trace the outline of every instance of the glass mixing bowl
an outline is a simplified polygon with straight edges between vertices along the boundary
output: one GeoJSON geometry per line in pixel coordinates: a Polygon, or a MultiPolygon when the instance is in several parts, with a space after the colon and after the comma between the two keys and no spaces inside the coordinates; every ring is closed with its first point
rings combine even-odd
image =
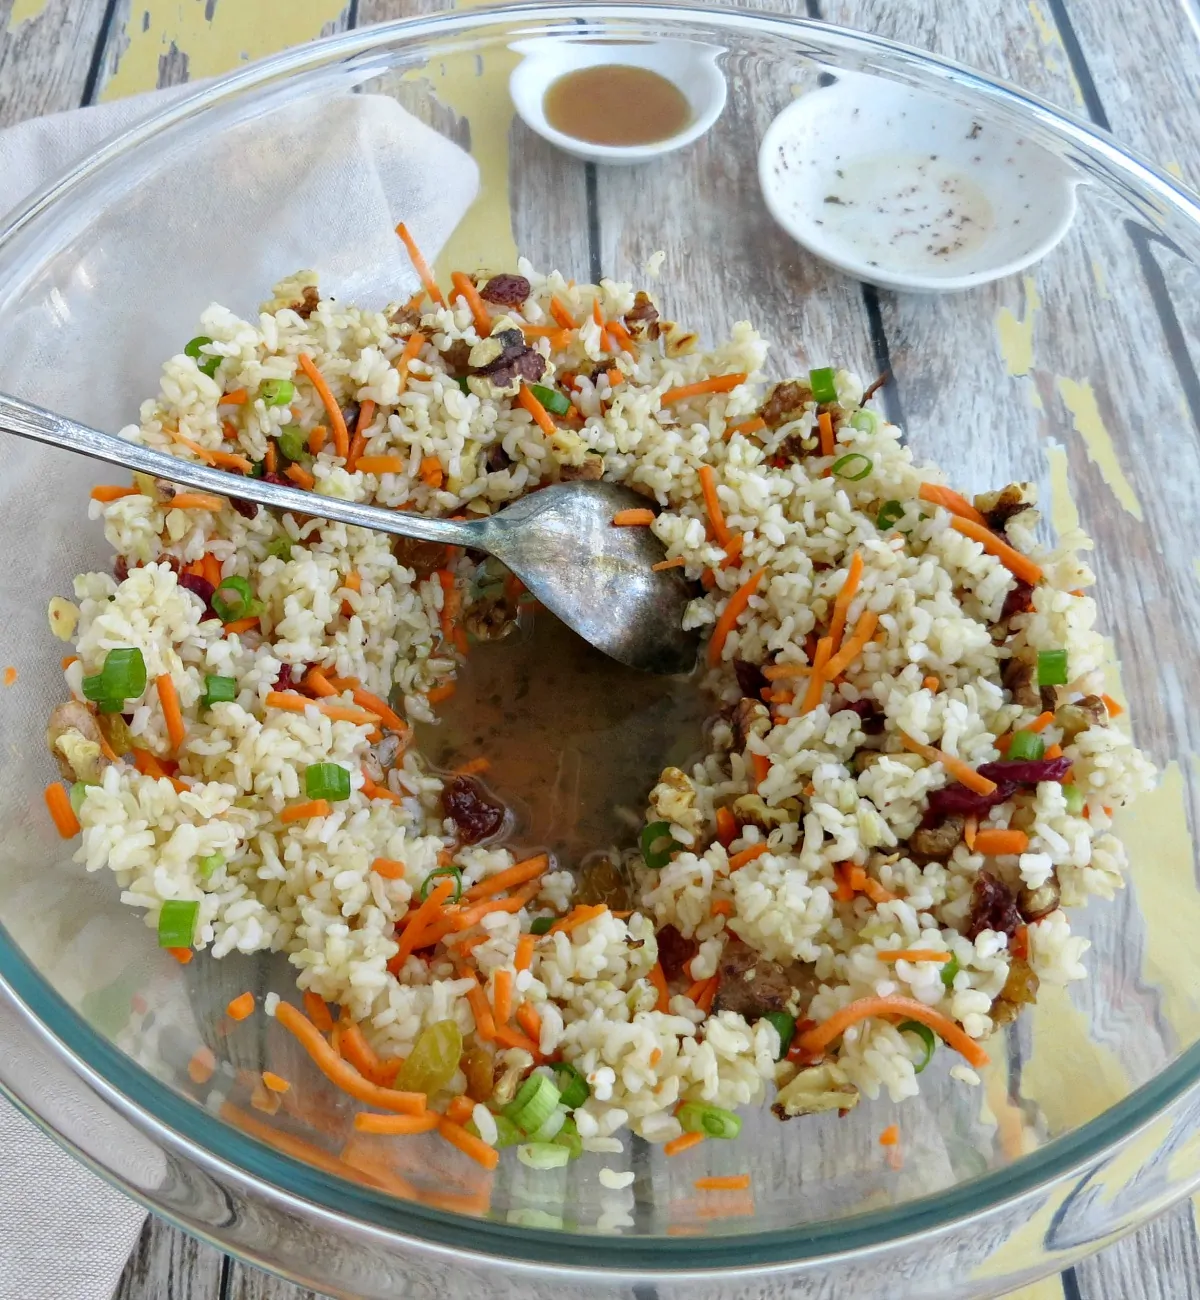
{"type": "MultiPolygon", "coordinates": [[[[358,197],[328,184],[342,159],[310,157],[295,114],[341,112],[349,94],[388,96],[475,156],[481,190],[438,265],[510,269],[516,251],[578,279],[635,279],[657,249],[668,255],[657,289],[669,314],[714,336],[748,316],[773,340],[776,374],[833,362],[869,375],[892,369],[886,400],[919,456],[938,460],[963,491],[1034,478],[1060,531],[1080,526],[1095,539],[1102,624],[1115,643],[1125,717],[1164,777],[1123,824],[1133,863],[1128,889],[1078,916],[1092,978],[1054,991],[990,1046],[993,1063],[979,1088],[951,1078],[941,1052],[918,1100],[781,1124],[750,1115],[739,1143],[709,1143],[673,1161],[639,1140],[561,1171],[532,1172],[508,1158],[491,1178],[431,1138],[404,1139],[404,1183],[393,1177],[392,1149],[345,1152],[349,1110],[264,1015],[231,1026],[223,1010],[234,993],[294,987],[284,958],[175,964],[106,880],[87,876],[52,830],[40,793],[53,771],[41,735],[63,688],[45,605],[78,572],[110,563],[99,529],[84,520],[92,464],[13,441],[5,443],[3,534],[11,561],[0,574],[6,660],[20,667],[19,684],[1,693],[0,977],[5,1089],[85,1159],[162,1214],[233,1251],[316,1287],[347,1295],[542,1294],[748,1294],[993,1295],[1071,1261],[1185,1195],[1200,1179],[1196,1081],[1200,1068],[1200,895],[1189,829],[1197,798],[1197,583],[1200,386],[1192,358],[1199,332],[1200,211],[1188,192],[1108,139],[1015,90],[930,56],[826,25],[713,8],[531,5],[423,18],[338,36],[257,64],[197,91],[115,140],[31,203],[0,236],[0,386],[106,429],[126,424],[209,300],[252,311],[278,274],[313,265],[338,297],[383,303],[393,290],[373,244],[348,244],[330,209],[358,197]],[[773,222],[760,193],[755,152],[771,120],[798,95],[848,71],[918,89],[1047,150],[1077,185],[1077,211],[1066,237],[1035,267],[964,294],[895,296],[860,287],[800,250],[773,222]],[[507,86],[523,41],[549,39],[692,42],[716,62],[728,89],[723,113],[702,140],[637,167],[595,167],[559,152],[515,120],[507,86]],[[274,1118],[245,1106],[246,1074],[266,1067],[296,1081],[297,1102],[274,1118]],[[692,1190],[700,1173],[752,1170],[753,1196],[707,1202],[692,1190]],[[235,180],[235,202],[201,203],[187,181],[211,165],[235,180]],[[260,258],[262,228],[248,224],[274,204],[281,210],[277,257],[260,258]],[[187,1065],[201,1042],[221,1063],[211,1081],[193,1083],[187,1065]],[[877,1137],[894,1120],[903,1127],[903,1162],[888,1162],[877,1137]],[[632,1187],[613,1193],[597,1177],[605,1164],[634,1172],[632,1187]]],[[[565,737],[546,727],[546,763],[581,763],[602,750],[662,760],[678,700],[606,686],[595,717],[565,737]]],[[[399,175],[397,202],[438,202],[439,176],[399,175]]],[[[598,669],[587,659],[559,683],[584,699],[598,669]]]]}

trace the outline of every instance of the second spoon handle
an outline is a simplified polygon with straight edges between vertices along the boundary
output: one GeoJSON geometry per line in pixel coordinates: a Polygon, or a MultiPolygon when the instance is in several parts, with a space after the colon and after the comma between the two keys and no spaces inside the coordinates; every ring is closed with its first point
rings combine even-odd
{"type": "Polygon", "coordinates": [[[148,474],[198,490],[244,500],[274,509],[314,516],[359,527],[427,541],[488,549],[481,537],[481,525],[434,518],[337,499],[314,492],[229,473],[189,461],[99,431],[30,403],[0,392],[0,430],[41,443],[70,450],[100,461],[148,474]]]}

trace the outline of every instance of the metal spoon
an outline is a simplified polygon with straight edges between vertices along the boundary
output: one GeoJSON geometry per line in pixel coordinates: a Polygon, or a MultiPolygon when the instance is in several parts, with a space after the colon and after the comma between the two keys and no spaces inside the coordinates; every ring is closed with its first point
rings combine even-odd
{"type": "Polygon", "coordinates": [[[639,670],[666,675],[691,671],[696,659],[699,632],[682,628],[685,606],[696,594],[680,567],[654,572],[651,566],[663,558],[663,547],[648,527],[614,527],[613,516],[622,509],[645,507],[645,499],[624,486],[605,482],[577,482],[554,485],[517,500],[497,514],[468,523],[439,519],[346,501],[213,469],[116,438],[24,401],[0,393],[0,430],[207,492],[396,535],[469,548],[493,554],[515,574],[535,598],[591,644],[618,661],[639,670]]]}

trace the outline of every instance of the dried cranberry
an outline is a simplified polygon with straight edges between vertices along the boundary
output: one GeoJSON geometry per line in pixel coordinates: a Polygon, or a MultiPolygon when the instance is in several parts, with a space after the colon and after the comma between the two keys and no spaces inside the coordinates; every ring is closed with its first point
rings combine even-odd
{"type": "Polygon", "coordinates": [[[679,930],[671,924],[667,924],[657,932],[658,952],[659,961],[665,978],[669,981],[679,979],[685,974],[684,968],[695,956],[698,950],[698,944],[693,940],[684,938],[679,930]]]}
{"type": "Polygon", "coordinates": [[[873,702],[865,699],[854,701],[842,700],[832,711],[837,712],[849,710],[854,712],[859,716],[863,732],[868,735],[875,735],[882,734],[885,726],[885,717],[873,702]]]}
{"type": "Polygon", "coordinates": [[[229,497],[231,505],[239,515],[252,520],[256,518],[258,513],[259,508],[257,504],[252,502],[242,500],[235,497],[229,497]]]}
{"type": "Polygon", "coordinates": [[[1052,759],[1004,762],[993,762],[981,765],[978,769],[980,775],[992,781],[1022,785],[1036,785],[1044,781],[1060,781],[1071,769],[1073,760],[1065,756],[1052,759]]]}
{"type": "Polygon", "coordinates": [[[114,577],[118,583],[125,581],[128,576],[128,564],[126,558],[122,555],[117,555],[113,564],[113,571],[114,577]]]}
{"type": "Polygon", "coordinates": [[[531,285],[527,277],[509,273],[503,273],[491,277],[480,291],[481,297],[488,301],[513,308],[520,307],[530,295],[531,285]]]}
{"type": "Polygon", "coordinates": [[[293,481],[275,471],[266,471],[263,476],[262,481],[266,482],[294,488],[296,485],[293,481]]]}
{"type": "Polygon", "coordinates": [[[928,797],[928,810],[924,824],[937,825],[943,817],[953,814],[981,815],[994,806],[1007,800],[1014,794],[1017,788],[1015,783],[1002,780],[997,783],[997,789],[990,794],[980,794],[956,784],[931,792],[928,797]]]}
{"type": "Polygon", "coordinates": [[[976,879],[972,894],[971,910],[965,935],[973,941],[985,929],[1011,936],[1024,922],[1013,895],[1003,882],[987,871],[981,871],[976,879]]]}
{"type": "Polygon", "coordinates": [[[212,583],[200,575],[182,573],[177,580],[180,586],[196,595],[204,602],[206,614],[211,617],[217,617],[211,603],[215,588],[212,583]]]}
{"type": "Polygon", "coordinates": [[[1014,615],[1025,611],[1029,606],[1033,591],[1033,587],[1019,578],[1012,589],[1007,593],[1000,616],[1000,621],[1005,621],[1014,615]]]}
{"type": "Polygon", "coordinates": [[[467,844],[475,844],[496,834],[503,826],[506,814],[504,806],[489,795],[481,784],[470,776],[458,775],[446,783],[442,798],[444,815],[454,823],[461,841],[467,844]]]}
{"type": "Polygon", "coordinates": [[[733,665],[735,676],[743,697],[748,697],[758,700],[761,696],[761,692],[767,685],[767,680],[763,674],[761,666],[742,659],[734,658],[733,665]]]}
{"type": "Polygon", "coordinates": [[[273,688],[281,691],[298,689],[307,671],[307,666],[302,664],[294,666],[285,663],[281,667],[273,688]]]}

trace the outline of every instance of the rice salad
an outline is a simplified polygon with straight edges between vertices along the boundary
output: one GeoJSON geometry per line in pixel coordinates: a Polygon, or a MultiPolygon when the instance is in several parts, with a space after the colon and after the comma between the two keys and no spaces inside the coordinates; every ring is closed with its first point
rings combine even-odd
{"type": "Polygon", "coordinates": [[[305,271],[279,285],[253,321],[213,304],[124,439],[344,499],[438,515],[483,516],[552,481],[606,477],[644,493],[665,560],[697,583],[686,620],[710,633],[696,685],[713,700],[707,754],[690,771],[668,768],[650,792],[641,839],[614,858],[629,906],[582,900],[571,865],[512,842],[502,797],[471,772],[435,773],[410,741],[413,721],[435,722],[469,646],[506,633],[520,616],[521,586],[475,555],[176,489],[152,478],[95,490],[90,509],[118,556],[113,572],[83,573],[51,606],[51,626],[74,645],[47,738],[64,780],[46,792],[52,814],[86,871],[105,871],[174,955],[286,952],[303,998],[270,1001],[326,1073],[366,1105],[357,1126],[376,1132],[439,1131],[487,1165],[510,1140],[536,1165],[541,1148],[612,1150],[623,1128],[674,1150],[738,1131],[737,1109],[772,1100],[780,1117],[847,1109],[864,1096],[912,1097],[936,1044],[984,1064],[983,1041],[1048,985],[1083,978],[1085,949],[1063,910],[1120,889],[1126,859],[1111,817],[1155,779],[1103,692],[1105,643],[1094,627],[1093,576],[1074,549],[1041,548],[1032,488],[1019,483],[968,502],[913,457],[852,373],[824,370],[772,386],[763,380],[768,344],[747,321],[710,349],[627,283],[579,284],[521,263],[516,274],[460,276],[443,296],[415,253],[425,290],[381,312],[342,306],[305,271]]]}

